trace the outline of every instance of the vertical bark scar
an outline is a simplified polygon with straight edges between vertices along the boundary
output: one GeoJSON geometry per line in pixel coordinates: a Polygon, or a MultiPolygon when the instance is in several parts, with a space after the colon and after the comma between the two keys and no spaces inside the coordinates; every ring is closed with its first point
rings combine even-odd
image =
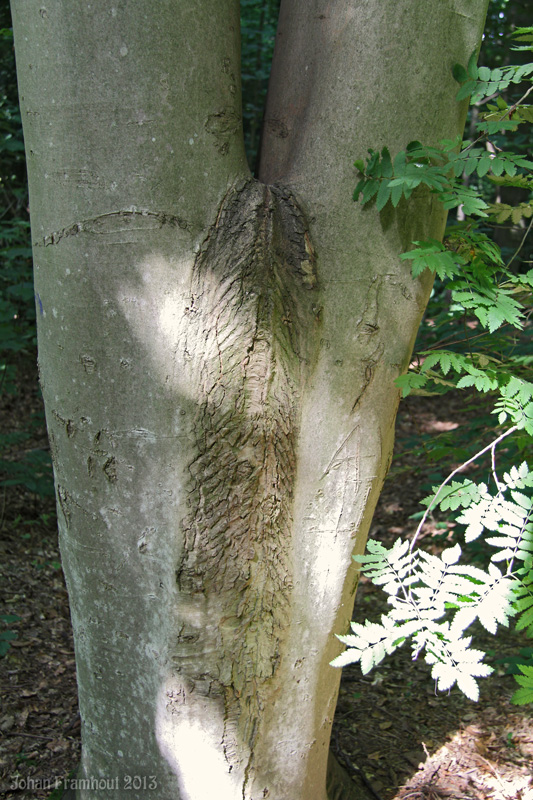
{"type": "Polygon", "coordinates": [[[184,602],[202,602],[209,616],[195,662],[176,653],[173,660],[184,675],[209,674],[217,679],[226,709],[224,752],[230,765],[248,758],[242,750],[243,742],[251,751],[268,693],[268,683],[277,669],[282,641],[289,622],[292,581],[291,551],[293,486],[302,388],[314,360],[320,324],[316,314],[317,284],[314,253],[305,219],[290,191],[278,186],[268,186],[252,180],[228,193],[195,263],[190,296],[194,298],[195,314],[187,313],[183,349],[193,355],[191,380],[199,402],[194,431],[196,453],[190,464],[189,514],[184,521],[185,551],[175,573],[184,602]]]}

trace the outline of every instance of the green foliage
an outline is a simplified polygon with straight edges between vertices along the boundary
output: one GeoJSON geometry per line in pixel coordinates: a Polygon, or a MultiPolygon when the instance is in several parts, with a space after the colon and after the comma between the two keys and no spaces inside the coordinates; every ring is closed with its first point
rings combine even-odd
{"type": "MultiPolygon", "coordinates": [[[[478,103],[486,98],[506,91],[511,84],[518,85],[533,74],[533,63],[498,67],[492,70],[487,67],[477,67],[477,53],[473,52],[466,68],[458,64],[454,65],[453,72],[454,78],[462,85],[457,95],[457,101],[470,97],[472,103],[478,103]]],[[[532,42],[531,28],[517,28],[514,33],[518,40],[532,42]]],[[[511,48],[515,50],[532,50],[531,46],[511,48]]]]}
{"type": "MultiPolygon", "coordinates": [[[[501,203],[487,203],[476,188],[470,185],[461,190],[461,182],[475,177],[480,181],[488,177],[499,186],[512,186],[531,190],[533,183],[532,161],[520,154],[504,151],[492,143],[482,122],[487,119],[502,123],[497,131],[505,130],[504,121],[524,104],[515,103],[512,109],[502,98],[497,98],[498,120],[494,120],[494,111],[483,112],[477,126],[479,135],[474,142],[467,141],[454,151],[452,142],[442,142],[439,148],[424,147],[417,142],[391,160],[388,151],[371,155],[366,165],[355,162],[364,173],[355,191],[362,194],[362,203],[369,201],[373,183],[378,182],[377,197],[394,205],[400,198],[392,193],[400,187],[406,200],[411,194],[413,180],[410,176],[414,170],[416,186],[424,185],[449,209],[459,202],[465,220],[451,225],[443,242],[432,240],[414,242],[415,248],[399,257],[412,262],[412,273],[415,278],[427,269],[433,272],[449,293],[451,299],[444,324],[457,330],[460,323],[466,331],[463,337],[455,337],[454,347],[423,349],[419,354],[420,361],[417,369],[400,378],[398,382],[405,396],[411,392],[440,393],[453,388],[475,387],[478,391],[500,393],[495,409],[501,425],[508,419],[533,436],[533,384],[529,379],[528,369],[532,357],[526,358],[516,339],[492,339],[486,336],[509,326],[521,331],[529,316],[533,283],[533,269],[517,272],[513,264],[514,257],[505,264],[499,248],[472,217],[484,217],[500,224],[508,219],[516,223],[533,216],[533,201],[522,202],[516,207],[501,203]],[[405,171],[403,177],[395,178],[396,163],[405,171]],[[476,333],[469,335],[467,326],[476,333]]],[[[533,72],[533,64],[504,68],[502,81],[518,84],[533,72]]],[[[461,81],[479,79],[478,70],[472,58],[466,68],[454,67],[454,75],[461,81]]],[[[533,29],[520,28],[520,38],[530,41],[533,29]]],[[[522,246],[531,228],[531,223],[522,241],[522,246]]],[[[487,74],[481,70],[481,81],[487,74]]]]}
{"type": "Polygon", "coordinates": [[[0,260],[2,267],[0,274],[0,349],[2,356],[0,367],[0,381],[4,391],[14,392],[15,366],[21,355],[34,354],[35,342],[35,311],[33,294],[30,232],[27,208],[28,203],[24,161],[24,148],[14,69],[12,30],[3,27],[0,31],[0,51],[3,67],[0,71],[2,90],[0,97],[0,162],[2,166],[0,176],[0,195],[3,212],[0,216],[0,260]]]}
{"type": "Polygon", "coordinates": [[[533,703],[533,667],[524,665],[519,665],[519,669],[524,674],[520,675],[515,675],[515,679],[522,687],[515,692],[511,698],[511,702],[517,705],[521,705],[533,703]]]}
{"type": "MultiPolygon", "coordinates": [[[[15,631],[9,630],[0,631],[0,658],[6,655],[10,648],[10,642],[17,639],[18,635],[15,631]]],[[[5,623],[10,624],[18,621],[21,619],[18,615],[12,614],[6,614],[4,615],[0,615],[0,620],[5,623]]]]}
{"type": "MultiPolygon", "coordinates": [[[[53,496],[54,494],[51,462],[48,451],[37,449],[31,449],[15,460],[11,459],[0,459],[0,471],[5,476],[0,482],[0,486],[23,486],[30,491],[42,497],[53,496]]],[[[0,442],[11,439],[10,434],[0,437],[0,442]]],[[[26,438],[27,434],[20,433],[21,438],[26,438]]]]}
{"type": "Polygon", "coordinates": [[[280,0],[241,0],[241,66],[242,88],[243,120],[245,146],[250,166],[253,172],[256,162],[263,114],[274,44],[280,0]]]}
{"type": "Polygon", "coordinates": [[[352,634],[338,637],[348,648],[331,663],[335,667],[359,661],[364,674],[410,638],[415,659],[422,651],[440,690],[447,690],[455,684],[472,700],[478,700],[479,691],[476,679],[491,674],[492,668],[482,662],[484,652],[471,648],[472,637],[463,634],[477,620],[493,635],[499,625],[508,625],[510,618],[516,616],[518,629],[533,628],[533,477],[525,462],[505,473],[501,481],[494,474],[497,490],[492,494],[484,483],[476,484],[470,480],[452,481],[439,487],[425,502],[429,510],[438,507],[444,511],[461,511],[455,520],[465,527],[465,541],[469,542],[487,531],[497,534],[485,538],[486,543],[496,549],[486,569],[459,563],[461,548],[459,544],[444,550],[440,557],[427,553],[400,539],[389,550],[379,542],[369,541],[367,555],[354,556],[355,561],[362,562],[361,571],[388,594],[391,611],[381,616],[381,623],[352,624],[352,634]],[[505,570],[496,565],[505,561],[505,570]]]}
{"type": "MultiPolygon", "coordinates": [[[[17,391],[17,370],[26,362],[34,362],[36,358],[35,306],[32,271],[32,256],[23,140],[15,74],[12,31],[10,27],[9,8],[3,5],[0,9],[0,193],[2,211],[0,218],[0,391],[14,395],[17,391]]],[[[1,432],[0,437],[0,451],[5,454],[0,460],[0,486],[20,485],[40,495],[53,495],[52,471],[48,451],[24,448],[31,431],[1,432]]],[[[42,426],[42,419],[36,417],[33,421],[42,426]]]]}
{"type": "MultiPolygon", "coordinates": [[[[443,242],[431,240],[413,242],[415,248],[399,257],[412,262],[413,279],[429,269],[449,296],[446,325],[463,321],[464,336],[454,333],[444,339],[437,329],[434,346],[420,351],[416,367],[396,381],[405,396],[413,391],[429,394],[470,387],[496,396],[494,412],[500,425],[512,421],[512,427],[462,465],[462,469],[490,450],[494,490],[485,483],[454,479],[461,468],[455,469],[442,484],[434,487],[412,543],[398,539],[391,549],[370,540],[367,554],[355,556],[362,572],[387,594],[390,611],[377,623],[351,623],[352,634],[338,637],[348,648],[331,663],[335,667],[359,661],[364,674],[409,639],[416,659],[422,652],[439,689],[446,690],[456,684],[470,699],[478,700],[477,678],[489,675],[493,670],[483,662],[484,652],[471,648],[472,637],[464,633],[477,620],[492,634],[516,616],[516,628],[533,634],[533,475],[525,461],[505,472],[501,481],[495,471],[495,445],[520,430],[530,443],[533,435],[533,384],[527,371],[532,360],[517,347],[517,340],[529,319],[533,270],[517,271],[513,265],[517,252],[506,264],[499,247],[479,225],[493,220],[500,223],[510,219],[516,223],[533,216],[533,201],[529,199],[514,207],[501,202],[489,203],[482,191],[487,180],[494,185],[533,190],[533,161],[521,153],[505,150],[498,144],[521,124],[533,122],[533,108],[524,103],[533,86],[514,103],[499,95],[478,117],[476,139],[462,142],[443,140],[435,147],[413,142],[393,157],[387,147],[354,163],[361,175],[353,197],[381,212],[388,203],[394,207],[409,200],[414,191],[431,192],[447,210],[458,209],[461,216],[451,225],[443,242]],[[495,549],[485,569],[458,563],[462,553],[459,543],[435,556],[413,547],[429,512],[437,508],[451,516],[464,528],[466,544],[483,536],[486,545],[495,549]]],[[[533,63],[478,68],[475,52],[466,66],[455,65],[452,73],[461,86],[456,99],[470,98],[477,104],[533,78],[533,63]]],[[[518,664],[521,674],[515,676],[520,686],[511,701],[517,704],[533,702],[533,666],[518,664]]],[[[513,49],[533,50],[533,28],[519,28],[515,33],[525,46],[513,49]]],[[[520,244],[519,251],[533,225],[533,218],[520,244]]]]}
{"type": "MultiPolygon", "coordinates": [[[[533,202],[521,203],[515,206],[499,202],[489,204],[491,215],[497,223],[502,223],[508,221],[518,225],[522,219],[529,219],[533,214],[533,202]]],[[[532,188],[524,185],[518,188],[532,188]]],[[[516,183],[512,185],[518,185],[516,183]]]]}
{"type": "Polygon", "coordinates": [[[519,154],[500,152],[493,154],[469,141],[464,141],[458,153],[459,140],[442,140],[439,147],[424,146],[418,141],[410,142],[405,151],[401,151],[392,159],[389,151],[385,146],[380,153],[370,149],[366,164],[359,160],[353,163],[362,175],[354,191],[353,199],[358,200],[360,195],[363,206],[376,196],[376,207],[379,212],[390,202],[395,208],[402,198],[409,199],[413,191],[420,186],[425,186],[438,196],[447,210],[461,206],[465,215],[487,217],[488,204],[481,198],[476,190],[464,184],[462,175],[483,177],[488,174],[498,178],[502,176],[515,177],[519,168],[532,170],[533,162],[519,154]]]}

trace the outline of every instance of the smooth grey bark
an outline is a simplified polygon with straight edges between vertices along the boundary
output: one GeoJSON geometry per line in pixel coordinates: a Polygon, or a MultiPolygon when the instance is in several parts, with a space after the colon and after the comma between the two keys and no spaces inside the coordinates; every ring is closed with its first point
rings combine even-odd
{"type": "Polygon", "coordinates": [[[451,65],[466,60],[479,42],[487,3],[470,0],[444,0],[428,14],[425,3],[408,0],[285,0],[282,10],[268,103],[259,182],[251,178],[245,161],[240,124],[238,5],[234,0],[121,0],[106,2],[12,0],[17,60],[29,173],[41,377],[55,471],[61,548],[75,635],[83,745],[78,798],[107,798],[109,789],[91,787],[90,779],[118,779],[121,798],[325,800],[328,747],[340,673],[328,666],[351,614],[356,584],[351,553],[362,550],[391,454],[398,392],[392,381],[406,368],[431,281],[413,281],[399,255],[413,239],[442,234],[444,214],[425,194],[382,214],[357,208],[350,200],[356,176],[350,164],[369,147],[403,147],[414,138],[430,141],[460,133],[466,108],[455,105],[451,65]],[[145,780],[139,789],[126,784],[130,775],[145,780]]]}

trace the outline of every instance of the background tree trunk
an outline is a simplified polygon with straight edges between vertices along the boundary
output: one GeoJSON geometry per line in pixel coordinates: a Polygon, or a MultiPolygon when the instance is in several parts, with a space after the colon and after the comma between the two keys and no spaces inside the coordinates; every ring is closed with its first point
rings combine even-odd
{"type": "Polygon", "coordinates": [[[235,0],[93,1],[12,2],[29,174],[41,377],[55,471],[61,546],[75,634],[83,745],[78,798],[107,798],[110,789],[89,784],[96,779],[117,779],[122,798],[325,800],[327,753],[340,673],[328,666],[351,614],[356,581],[350,554],[364,548],[370,519],[389,464],[398,394],[392,381],[406,368],[431,281],[414,281],[398,255],[414,238],[441,236],[445,215],[423,194],[394,210],[361,212],[350,200],[356,177],[350,164],[368,148],[455,136],[463,128],[465,108],[456,105],[451,65],[466,61],[480,39],[486,3],[447,0],[427,14],[426,4],[403,0],[293,0],[282,5],[261,157],[261,182],[250,178],[240,128],[239,9],[235,0]],[[139,776],[143,785],[128,787],[128,776],[139,776]]]}

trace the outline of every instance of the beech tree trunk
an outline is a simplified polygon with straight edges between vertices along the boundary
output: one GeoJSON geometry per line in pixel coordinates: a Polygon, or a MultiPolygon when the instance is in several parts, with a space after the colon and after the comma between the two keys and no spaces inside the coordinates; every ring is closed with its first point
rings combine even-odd
{"type": "MultiPolygon", "coordinates": [[[[234,0],[48,0],[12,0],[16,51],[29,173],[40,371],[55,472],[60,542],[75,638],[83,748],[77,791],[79,800],[109,798],[108,779],[118,782],[112,797],[175,800],[325,800],[328,748],[340,673],[329,666],[352,614],[356,580],[351,554],[363,551],[372,514],[389,465],[399,394],[393,380],[406,369],[432,281],[414,280],[399,254],[415,239],[441,236],[445,220],[441,206],[423,193],[391,210],[361,209],[350,200],[357,179],[352,163],[370,147],[399,149],[415,138],[430,143],[462,132],[466,106],[456,104],[452,63],[465,63],[481,37],[487,0],[444,0],[431,6],[419,0],[283,0],[264,129],[259,181],[251,177],[244,156],[240,115],[239,4],[234,0]]],[[[349,797],[349,790],[330,780],[328,797],[349,797]]]]}

